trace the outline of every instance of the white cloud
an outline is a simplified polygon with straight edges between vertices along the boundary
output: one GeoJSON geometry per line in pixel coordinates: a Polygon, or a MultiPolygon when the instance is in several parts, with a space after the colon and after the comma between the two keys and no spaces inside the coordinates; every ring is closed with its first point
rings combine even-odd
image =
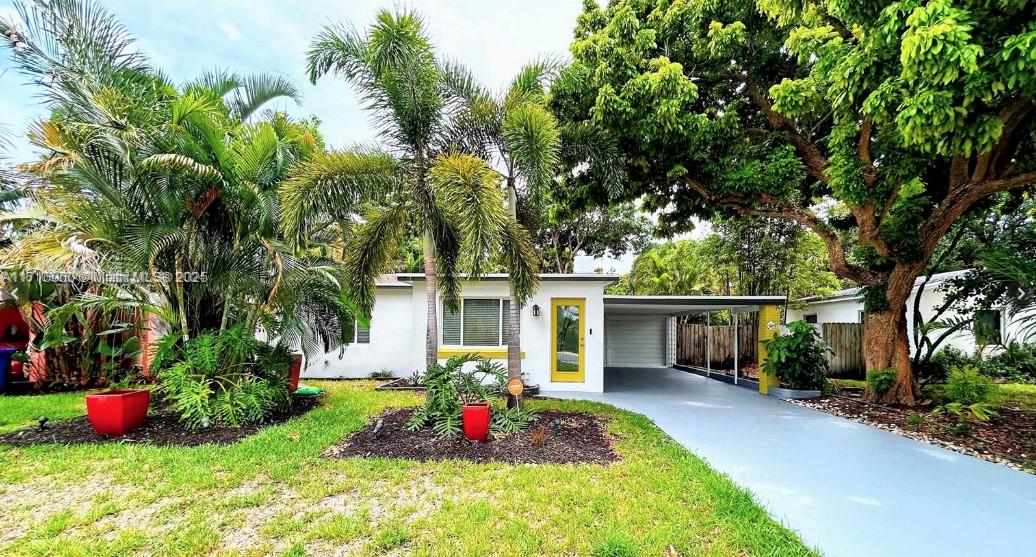
{"type": "Polygon", "coordinates": [[[239,42],[243,37],[243,35],[239,29],[231,22],[223,19],[219,24],[220,28],[231,42],[239,42]]]}

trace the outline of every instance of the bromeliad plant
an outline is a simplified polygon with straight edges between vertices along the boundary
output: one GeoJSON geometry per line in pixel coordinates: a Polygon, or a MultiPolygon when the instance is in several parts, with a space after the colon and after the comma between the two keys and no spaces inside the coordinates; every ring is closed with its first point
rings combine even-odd
{"type": "Polygon", "coordinates": [[[482,403],[493,404],[492,432],[505,434],[523,431],[536,419],[535,413],[518,407],[508,409],[499,401],[504,392],[501,386],[505,383],[507,372],[504,366],[473,354],[466,354],[452,357],[444,364],[434,364],[428,367],[424,377],[427,396],[425,406],[417,410],[405,426],[411,431],[429,427],[441,437],[453,437],[460,433],[462,426],[461,414],[464,405],[482,403]],[[464,371],[464,366],[469,363],[475,363],[471,371],[464,371]]]}
{"type": "Polygon", "coordinates": [[[237,326],[218,333],[206,332],[183,343],[176,334],[167,335],[160,340],[152,368],[157,373],[159,384],[157,391],[180,416],[182,422],[190,429],[203,428],[216,425],[236,427],[263,422],[276,412],[288,409],[292,403],[288,388],[288,374],[292,359],[291,353],[283,344],[271,345],[257,340],[248,334],[243,327],[237,326]]]}

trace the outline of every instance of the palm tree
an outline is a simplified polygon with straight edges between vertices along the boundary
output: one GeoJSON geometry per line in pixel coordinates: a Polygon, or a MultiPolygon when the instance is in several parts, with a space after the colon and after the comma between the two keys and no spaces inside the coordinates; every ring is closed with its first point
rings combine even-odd
{"type": "Polygon", "coordinates": [[[346,257],[346,289],[362,314],[368,317],[374,303],[375,276],[390,269],[409,228],[421,235],[427,304],[426,364],[437,362],[438,338],[437,293],[449,307],[456,307],[462,269],[477,278],[495,262],[505,262],[519,300],[522,304],[536,287],[532,242],[525,230],[505,211],[499,177],[481,158],[454,150],[449,140],[452,123],[446,72],[436,57],[419,17],[411,11],[392,13],[382,9],[366,33],[337,26],[326,27],[315,39],[308,54],[310,77],[314,82],[330,72],[342,76],[357,89],[379,128],[389,150],[358,148],[316,157],[299,166],[282,191],[286,235],[300,249],[307,232],[318,221],[345,219],[363,210],[363,222],[354,229],[346,257]]]}
{"type": "Polygon", "coordinates": [[[37,124],[29,138],[48,154],[26,169],[38,180],[29,190],[26,209],[3,215],[3,221],[20,223],[21,232],[3,256],[4,262],[19,268],[141,273],[149,280],[108,289],[92,283],[69,285],[61,304],[78,295],[81,303],[99,307],[123,299],[168,305],[174,326],[185,340],[199,331],[243,324],[250,333],[260,331],[310,353],[335,347],[351,337],[353,319],[340,288],[340,266],[328,259],[289,250],[281,234],[278,191],[293,165],[320,154],[323,144],[314,124],[261,109],[274,98],[300,99],[296,88],[281,77],[262,75],[243,76],[215,71],[179,88],[172,84],[132,47],[132,40],[114,18],[94,4],[69,0],[21,6],[22,24],[0,23],[0,32],[18,69],[39,85],[52,112],[49,119],[37,124]]]}
{"type": "MultiPolygon", "coordinates": [[[[543,204],[543,193],[556,176],[562,146],[561,135],[557,122],[546,106],[546,92],[548,84],[560,65],[552,60],[540,60],[522,67],[501,96],[495,96],[479,85],[471,74],[459,64],[449,64],[446,68],[447,81],[450,86],[451,102],[461,107],[451,130],[451,140],[464,151],[475,153],[496,164],[506,187],[508,211],[512,219],[520,219],[529,228],[535,227],[543,204]]],[[[516,285],[512,283],[510,288],[507,366],[509,379],[521,379],[520,312],[524,303],[517,294],[516,285]]]]}

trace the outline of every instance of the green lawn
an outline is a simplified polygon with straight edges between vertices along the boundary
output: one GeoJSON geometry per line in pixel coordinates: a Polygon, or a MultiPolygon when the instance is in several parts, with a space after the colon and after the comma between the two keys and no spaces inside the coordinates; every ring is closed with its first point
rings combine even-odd
{"type": "MultiPolygon", "coordinates": [[[[1019,383],[996,384],[992,402],[999,406],[1015,407],[1023,410],[1036,412],[1036,385],[1019,383]]],[[[841,379],[834,379],[833,382],[840,388],[855,388],[862,389],[866,388],[866,382],[861,380],[841,379]]]]}
{"type": "Polygon", "coordinates": [[[85,407],[84,396],[82,392],[72,392],[47,395],[19,396],[0,396],[0,433],[36,424],[38,419],[42,416],[46,416],[52,420],[74,417],[85,413],[85,407]]]}
{"type": "Polygon", "coordinates": [[[997,385],[994,400],[998,405],[1016,407],[1023,410],[1036,412],[1036,385],[1015,383],[1017,384],[1005,384],[997,385]]]}
{"type": "MultiPolygon", "coordinates": [[[[745,493],[672,441],[644,417],[599,404],[538,400],[536,407],[599,412],[612,416],[610,427],[623,461],[609,466],[472,464],[463,462],[422,463],[381,459],[325,460],[318,455],[386,407],[418,404],[414,394],[373,392],[371,382],[322,383],[330,394],[324,407],[228,447],[164,448],[120,445],[16,448],[0,446],[0,555],[325,555],[344,547],[350,555],[408,554],[419,555],[812,555],[794,535],[771,520],[745,493]]],[[[0,413],[5,429],[44,413],[56,418],[81,412],[81,395],[60,394],[41,397],[0,398],[0,413]]]]}

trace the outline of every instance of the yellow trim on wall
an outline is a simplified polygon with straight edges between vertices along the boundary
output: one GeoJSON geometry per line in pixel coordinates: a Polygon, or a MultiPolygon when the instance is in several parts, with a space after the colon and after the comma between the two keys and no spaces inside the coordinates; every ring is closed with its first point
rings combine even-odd
{"type": "MultiPolygon", "coordinates": [[[[437,352],[437,358],[442,359],[448,359],[455,356],[470,354],[489,359],[507,359],[507,348],[485,347],[450,347],[448,348],[439,348],[437,352]]],[[[520,352],[520,359],[525,359],[525,351],[520,352]]]]}
{"type": "Polygon", "coordinates": [[[585,335],[586,325],[585,298],[551,298],[551,324],[549,333],[551,337],[551,359],[550,366],[552,382],[585,382],[585,335]],[[579,340],[578,371],[574,372],[565,371],[559,372],[557,368],[557,311],[559,306],[577,306],[579,310],[579,340]]]}
{"type": "Polygon", "coordinates": [[[763,365],[768,356],[763,341],[777,337],[780,333],[780,310],[778,306],[772,305],[762,305],[759,309],[758,334],[758,347],[757,352],[759,371],[759,392],[767,395],[769,387],[779,387],[780,382],[777,376],[763,372],[763,365]],[[773,328],[769,327],[772,323],[773,328]]]}

